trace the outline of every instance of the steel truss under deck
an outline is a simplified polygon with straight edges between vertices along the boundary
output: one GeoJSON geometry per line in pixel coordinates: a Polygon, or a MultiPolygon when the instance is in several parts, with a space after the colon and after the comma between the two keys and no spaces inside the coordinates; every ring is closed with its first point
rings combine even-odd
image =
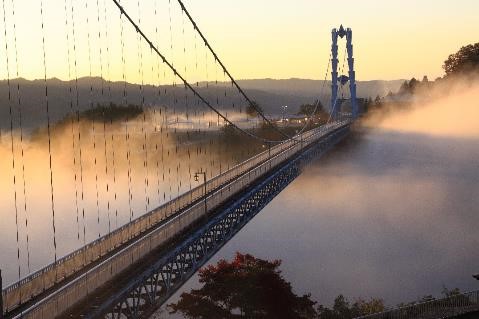
{"type": "MultiPolygon", "coordinates": [[[[286,163],[234,201],[227,204],[225,209],[215,216],[171,250],[162,256],[145,271],[115,293],[109,296],[108,300],[90,300],[90,304],[81,317],[86,318],[107,318],[111,319],[122,318],[135,319],[148,317],[166,301],[201,267],[225,244],[273,199],[278,194],[299,175],[304,165],[308,164],[311,160],[325,153],[349,133],[349,126],[334,132],[286,163]]],[[[64,317],[72,317],[68,315],[64,317]]]]}

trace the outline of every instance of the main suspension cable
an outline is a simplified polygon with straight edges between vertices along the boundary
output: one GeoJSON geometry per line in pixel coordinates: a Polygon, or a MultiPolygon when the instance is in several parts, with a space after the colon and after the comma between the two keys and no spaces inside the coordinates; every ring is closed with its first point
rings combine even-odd
{"type": "MultiPolygon", "coordinates": [[[[193,92],[196,97],[197,97],[207,106],[215,113],[219,116],[226,122],[241,132],[251,137],[262,141],[268,143],[280,143],[285,140],[271,140],[263,138],[240,128],[225,116],[216,108],[211,105],[177,70],[166,58],[150,40],[144,33],[137,24],[136,24],[117,0],[112,0],[118,8],[120,10],[121,14],[125,16],[135,29],[148,44],[152,50],[156,52],[161,58],[165,64],[169,67],[176,77],[177,77],[183,82],[185,86],[193,92]]],[[[288,139],[292,139],[296,140],[298,139],[291,138],[286,135],[288,139]]],[[[283,136],[285,134],[281,132],[283,136]]]]}
{"type": "Polygon", "coordinates": [[[272,128],[278,132],[287,139],[293,139],[293,138],[280,130],[266,117],[260,107],[250,99],[232,76],[213,49],[210,44],[201,31],[181,0],[177,0],[181,8],[185,13],[189,19],[193,26],[193,27],[198,33],[212,54],[223,70],[223,71],[230,79],[233,84],[248,103],[251,106],[256,110],[257,114],[261,116],[272,128]]]}

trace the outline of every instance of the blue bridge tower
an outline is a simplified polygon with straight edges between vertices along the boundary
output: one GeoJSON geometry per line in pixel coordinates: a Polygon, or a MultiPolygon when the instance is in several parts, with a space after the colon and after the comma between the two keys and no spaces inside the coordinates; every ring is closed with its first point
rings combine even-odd
{"type": "Polygon", "coordinates": [[[349,81],[352,114],[353,118],[357,118],[358,114],[358,108],[356,92],[356,80],[354,68],[354,63],[352,39],[352,30],[349,28],[346,29],[341,25],[339,29],[334,28],[332,31],[332,45],[331,49],[332,57],[332,82],[331,107],[332,117],[336,118],[341,109],[341,104],[338,98],[338,92],[339,84],[344,85],[349,81]],[[348,65],[349,69],[348,76],[338,74],[338,37],[342,38],[346,37],[346,45],[348,65]]]}

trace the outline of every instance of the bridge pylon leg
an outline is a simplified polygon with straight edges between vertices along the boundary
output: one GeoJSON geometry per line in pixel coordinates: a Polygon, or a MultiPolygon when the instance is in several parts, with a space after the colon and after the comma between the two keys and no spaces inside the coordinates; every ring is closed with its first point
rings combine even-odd
{"type": "Polygon", "coordinates": [[[334,120],[338,112],[337,108],[338,80],[338,62],[339,64],[338,55],[338,33],[336,29],[332,29],[332,44],[331,48],[332,60],[331,59],[332,67],[332,71],[331,76],[332,74],[331,87],[332,91],[331,96],[331,103],[330,108],[331,116],[334,120]]]}
{"type": "Polygon", "coordinates": [[[358,110],[356,90],[356,77],[354,67],[353,47],[352,42],[352,31],[349,27],[346,32],[347,44],[346,43],[348,57],[349,77],[350,92],[351,102],[352,114],[353,118],[358,118],[358,110]]]}

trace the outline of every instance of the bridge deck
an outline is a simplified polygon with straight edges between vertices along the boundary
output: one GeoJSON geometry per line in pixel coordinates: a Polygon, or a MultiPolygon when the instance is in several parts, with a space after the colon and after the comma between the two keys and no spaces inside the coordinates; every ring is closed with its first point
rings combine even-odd
{"type": "Polygon", "coordinates": [[[238,165],[207,182],[205,195],[204,186],[200,186],[128,224],[106,236],[88,245],[2,291],[4,303],[4,312],[8,317],[51,318],[53,314],[61,314],[93,291],[121,273],[130,266],[154,250],[163,245],[204,216],[204,199],[206,195],[208,210],[212,211],[239,192],[249,186],[251,182],[269,172],[276,166],[336,129],[349,125],[349,120],[303,133],[297,139],[284,142],[238,165]]]}

